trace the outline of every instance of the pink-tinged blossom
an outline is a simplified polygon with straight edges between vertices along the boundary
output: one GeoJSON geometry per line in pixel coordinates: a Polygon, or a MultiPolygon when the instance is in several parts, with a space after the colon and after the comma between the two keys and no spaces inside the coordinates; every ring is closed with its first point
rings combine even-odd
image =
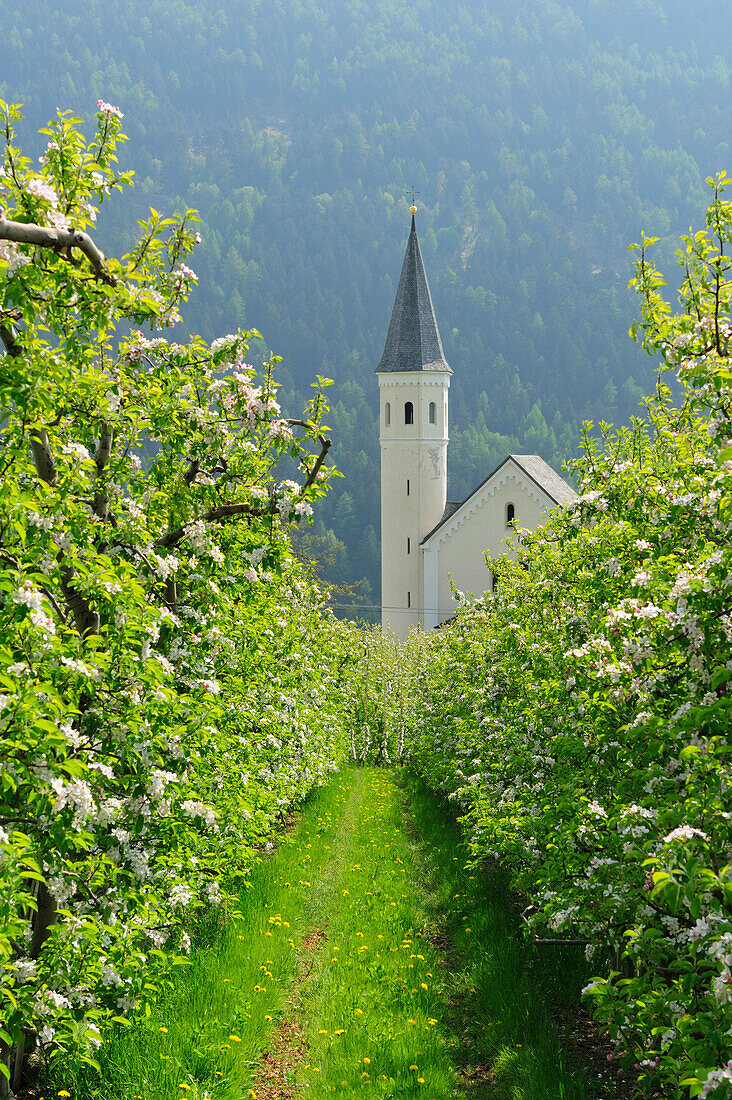
{"type": "Polygon", "coordinates": [[[28,607],[33,612],[42,612],[43,608],[41,592],[33,586],[30,581],[25,581],[20,588],[15,591],[13,595],[13,602],[19,605],[28,607]]]}
{"type": "Polygon", "coordinates": [[[219,695],[221,691],[221,686],[217,681],[210,679],[201,679],[199,682],[200,687],[206,692],[213,695],[219,695]]]}
{"type": "Polygon", "coordinates": [[[101,99],[97,101],[97,106],[99,111],[109,116],[113,116],[122,119],[124,116],[120,109],[116,106],[114,106],[101,99]]]}
{"type": "Polygon", "coordinates": [[[54,208],[58,206],[59,202],[59,197],[54,188],[43,179],[39,177],[34,177],[26,182],[25,189],[27,192],[35,197],[47,202],[54,208]]]}
{"type": "Polygon", "coordinates": [[[271,439],[277,439],[288,440],[292,438],[292,431],[290,425],[284,420],[273,420],[268,427],[268,433],[271,439]]]}
{"type": "Polygon", "coordinates": [[[723,1067],[709,1071],[705,1080],[701,1091],[698,1095],[701,1100],[705,1100],[711,1093],[715,1092],[724,1084],[732,1084],[732,1059],[723,1067]]]}
{"type": "Polygon", "coordinates": [[[7,265],[4,274],[8,280],[13,277],[17,270],[23,266],[31,262],[31,257],[22,253],[16,244],[12,242],[0,242],[0,261],[7,265]]]}

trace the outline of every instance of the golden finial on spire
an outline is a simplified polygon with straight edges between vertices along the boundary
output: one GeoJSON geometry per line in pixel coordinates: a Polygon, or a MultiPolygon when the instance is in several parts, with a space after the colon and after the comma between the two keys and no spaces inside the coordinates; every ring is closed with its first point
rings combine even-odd
{"type": "Polygon", "coordinates": [[[416,194],[420,193],[413,188],[410,189],[411,193],[412,203],[410,208],[410,212],[413,217],[417,212],[417,207],[415,201],[416,194]]]}

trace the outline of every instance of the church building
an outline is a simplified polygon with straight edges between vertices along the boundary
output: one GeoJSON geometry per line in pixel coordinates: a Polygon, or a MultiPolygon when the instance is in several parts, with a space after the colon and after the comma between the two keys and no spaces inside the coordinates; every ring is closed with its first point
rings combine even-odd
{"type": "Polygon", "coordinates": [[[514,527],[534,528],[554,509],[575,499],[574,491],[539,455],[509,455],[463,502],[447,500],[448,394],[452,371],[445,359],[417,235],[412,206],[412,223],[384,350],[377,369],[380,398],[382,623],[403,638],[411,627],[434,628],[451,617],[456,608],[451,582],[460,590],[480,594],[493,585],[484,557],[486,550],[494,557],[511,553],[506,543],[514,527]]]}

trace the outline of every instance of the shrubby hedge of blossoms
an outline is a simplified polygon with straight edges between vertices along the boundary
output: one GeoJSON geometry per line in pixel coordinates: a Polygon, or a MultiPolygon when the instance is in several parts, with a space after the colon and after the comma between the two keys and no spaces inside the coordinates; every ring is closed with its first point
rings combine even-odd
{"type": "Polygon", "coordinates": [[[100,100],[94,136],[87,142],[77,120],[62,113],[45,131],[48,146],[37,168],[14,145],[15,108],[2,105],[6,144],[0,175],[0,398],[0,607],[0,1095],[21,1083],[28,1058],[93,1058],[105,1022],[143,1006],[187,952],[199,909],[228,906],[279,818],[347,755],[334,685],[338,670],[320,595],[292,559],[285,526],[307,516],[327,485],[323,385],[297,421],[281,417],[270,362],[259,374],[245,363],[247,333],[178,345],[158,333],[174,322],[196,276],[187,261],[197,240],[191,215],[168,221],[152,211],[128,257],[107,260],[87,232],[110,193],[130,180],[115,167],[122,113],[100,100]],[[286,460],[299,480],[278,478],[286,460]]]}
{"type": "Polygon", "coordinates": [[[732,1093],[732,605],[732,384],[730,336],[732,206],[723,196],[727,178],[719,177],[704,230],[683,240],[681,312],[672,315],[644,240],[634,280],[643,304],[636,334],[677,373],[685,400],[677,409],[662,386],[647,407],[647,416],[619,432],[603,426],[600,444],[587,439],[577,471],[582,491],[573,505],[535,533],[518,532],[518,562],[497,561],[498,591],[462,608],[453,626],[430,639],[413,758],[436,791],[446,791],[462,813],[475,855],[505,861],[526,901],[525,917],[538,937],[585,939],[588,958],[611,963],[585,990],[609,1035],[615,1069],[667,1087],[674,1096],[723,1097],[732,1093]]]}

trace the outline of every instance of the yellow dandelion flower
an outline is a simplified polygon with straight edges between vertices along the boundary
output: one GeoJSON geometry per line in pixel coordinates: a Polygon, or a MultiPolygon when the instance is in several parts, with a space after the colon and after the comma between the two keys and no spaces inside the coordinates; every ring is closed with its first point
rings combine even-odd
{"type": "Polygon", "coordinates": [[[181,1083],[178,1087],[186,1091],[191,1091],[191,1086],[185,1083],[181,1083]]]}
{"type": "Polygon", "coordinates": [[[264,1017],[265,1021],[269,1021],[268,1022],[272,1021],[273,1017],[270,1015],[265,1015],[264,1017]]]}
{"type": "Polygon", "coordinates": [[[364,1057],[363,1060],[364,1065],[369,1065],[371,1061],[370,1058],[366,1057],[364,1057]]]}
{"type": "Polygon", "coordinates": [[[230,1041],[237,1042],[241,1042],[241,1040],[239,1036],[235,1034],[232,1034],[228,1037],[230,1041]]]}
{"type": "Polygon", "coordinates": [[[363,1080],[369,1079],[370,1075],[367,1071],[363,1071],[365,1072],[362,1072],[361,1077],[363,1080]]]}
{"type": "Polygon", "coordinates": [[[410,1071],[418,1071],[418,1065],[414,1064],[409,1066],[410,1071]]]}
{"type": "MultiPolygon", "coordinates": [[[[159,1032],[167,1034],[169,1032],[168,1031],[167,1027],[162,1026],[159,1028],[159,1032]]],[[[62,1092],[57,1095],[62,1096],[62,1092]]]]}
{"type": "Polygon", "coordinates": [[[63,1089],[57,1093],[58,1097],[70,1097],[71,1095],[67,1090],[63,1089]]]}
{"type": "Polygon", "coordinates": [[[346,1029],[336,1029],[334,1033],[336,1035],[340,1035],[345,1034],[346,1029]]]}
{"type": "Polygon", "coordinates": [[[423,1084],[425,1083],[425,1079],[422,1077],[418,1077],[417,1079],[418,1083],[423,1084]]]}
{"type": "Polygon", "coordinates": [[[249,1099],[250,1100],[256,1100],[257,1096],[257,1094],[255,1090],[251,1088],[248,1091],[247,1095],[249,1099]]]}
{"type": "Polygon", "coordinates": [[[425,983],[421,983],[421,988],[426,991],[427,989],[428,991],[428,985],[425,983]]]}

